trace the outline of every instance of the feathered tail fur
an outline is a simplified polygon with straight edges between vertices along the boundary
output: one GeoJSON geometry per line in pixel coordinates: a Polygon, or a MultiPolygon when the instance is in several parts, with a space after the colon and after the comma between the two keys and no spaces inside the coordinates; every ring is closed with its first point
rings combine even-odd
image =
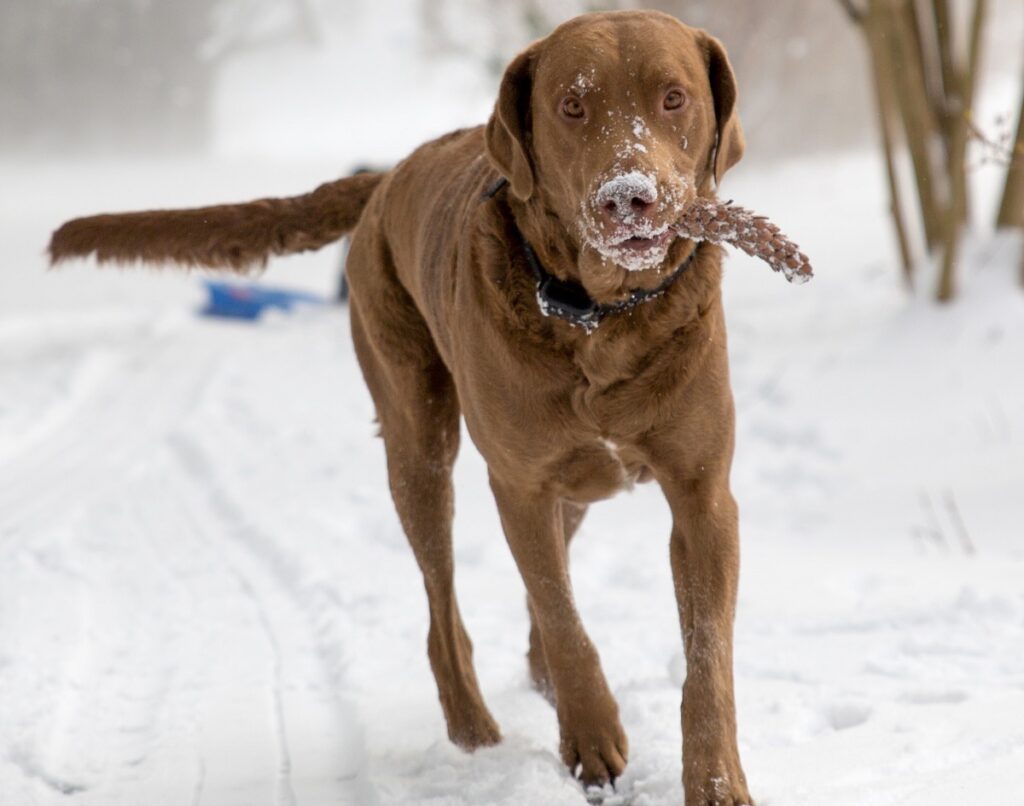
{"type": "Polygon", "coordinates": [[[269,256],[317,249],[340,238],[356,226],[367,201],[385,174],[363,173],[321,185],[310,193],[290,198],[266,198],[245,203],[179,210],[161,210],[92,216],[68,221],[53,233],[48,249],[51,265],[70,258],[94,255],[99,262],[121,262],[174,263],[187,267],[209,267],[240,272],[264,265],[269,256]]]}

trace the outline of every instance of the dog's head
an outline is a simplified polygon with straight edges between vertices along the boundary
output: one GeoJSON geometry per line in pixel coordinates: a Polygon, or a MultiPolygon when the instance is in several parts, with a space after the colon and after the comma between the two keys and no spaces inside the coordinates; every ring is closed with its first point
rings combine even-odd
{"type": "Polygon", "coordinates": [[[737,90],[732,70],[720,41],[659,12],[614,12],[583,15],[567,22],[517,56],[505,71],[496,106],[486,130],[487,151],[494,165],[509,179],[511,195],[547,218],[554,217],[563,226],[578,277],[595,299],[612,299],[631,288],[654,286],[678,265],[689,246],[676,238],[670,225],[679,219],[683,207],[699,194],[704,195],[743,154],[744,141],[736,110],[737,90]]]}

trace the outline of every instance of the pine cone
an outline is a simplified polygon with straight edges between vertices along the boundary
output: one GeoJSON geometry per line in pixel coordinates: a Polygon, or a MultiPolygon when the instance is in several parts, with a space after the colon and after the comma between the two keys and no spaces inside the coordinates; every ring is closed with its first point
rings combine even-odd
{"type": "Polygon", "coordinates": [[[764,260],[776,271],[781,271],[789,282],[804,283],[812,277],[813,271],[807,256],[772,223],[765,217],[756,215],[744,208],[712,199],[699,198],[688,206],[677,226],[677,230],[681,236],[697,241],[704,240],[714,243],[729,243],[750,255],[764,260]]]}

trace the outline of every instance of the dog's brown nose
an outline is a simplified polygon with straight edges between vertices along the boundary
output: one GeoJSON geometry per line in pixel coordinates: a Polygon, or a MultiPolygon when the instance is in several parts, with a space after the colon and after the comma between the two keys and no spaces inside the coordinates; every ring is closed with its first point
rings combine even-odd
{"type": "Polygon", "coordinates": [[[658,198],[657,184],[652,177],[638,171],[631,172],[614,176],[602,184],[595,194],[595,205],[611,223],[631,223],[638,218],[646,218],[648,212],[658,198]]]}
{"type": "Polygon", "coordinates": [[[623,200],[610,199],[606,200],[602,207],[604,211],[610,214],[621,216],[626,215],[630,211],[634,213],[642,213],[653,204],[653,201],[648,201],[638,196],[633,196],[629,201],[628,206],[622,203],[623,200]]]}

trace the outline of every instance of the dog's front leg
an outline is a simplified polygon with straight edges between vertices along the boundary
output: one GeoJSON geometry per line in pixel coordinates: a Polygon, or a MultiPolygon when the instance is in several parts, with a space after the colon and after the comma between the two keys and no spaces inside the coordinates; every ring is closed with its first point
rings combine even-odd
{"type": "Polygon", "coordinates": [[[682,702],[683,755],[683,783],[686,804],[729,806],[752,803],[738,754],[733,678],[732,641],[739,565],[738,512],[725,478],[662,484],[672,509],[671,563],[685,650],[687,670],[682,702]]]}
{"type": "Polygon", "coordinates": [[[526,587],[530,605],[539,631],[553,688],[560,731],[560,750],[563,761],[587,784],[602,784],[614,780],[625,768],[628,752],[628,744],[619,719],[617,706],[603,674],[597,652],[584,629],[574,602],[568,570],[566,542],[563,535],[563,525],[555,497],[543,491],[525,490],[495,478],[492,473],[491,482],[506,537],[526,587]]]}

